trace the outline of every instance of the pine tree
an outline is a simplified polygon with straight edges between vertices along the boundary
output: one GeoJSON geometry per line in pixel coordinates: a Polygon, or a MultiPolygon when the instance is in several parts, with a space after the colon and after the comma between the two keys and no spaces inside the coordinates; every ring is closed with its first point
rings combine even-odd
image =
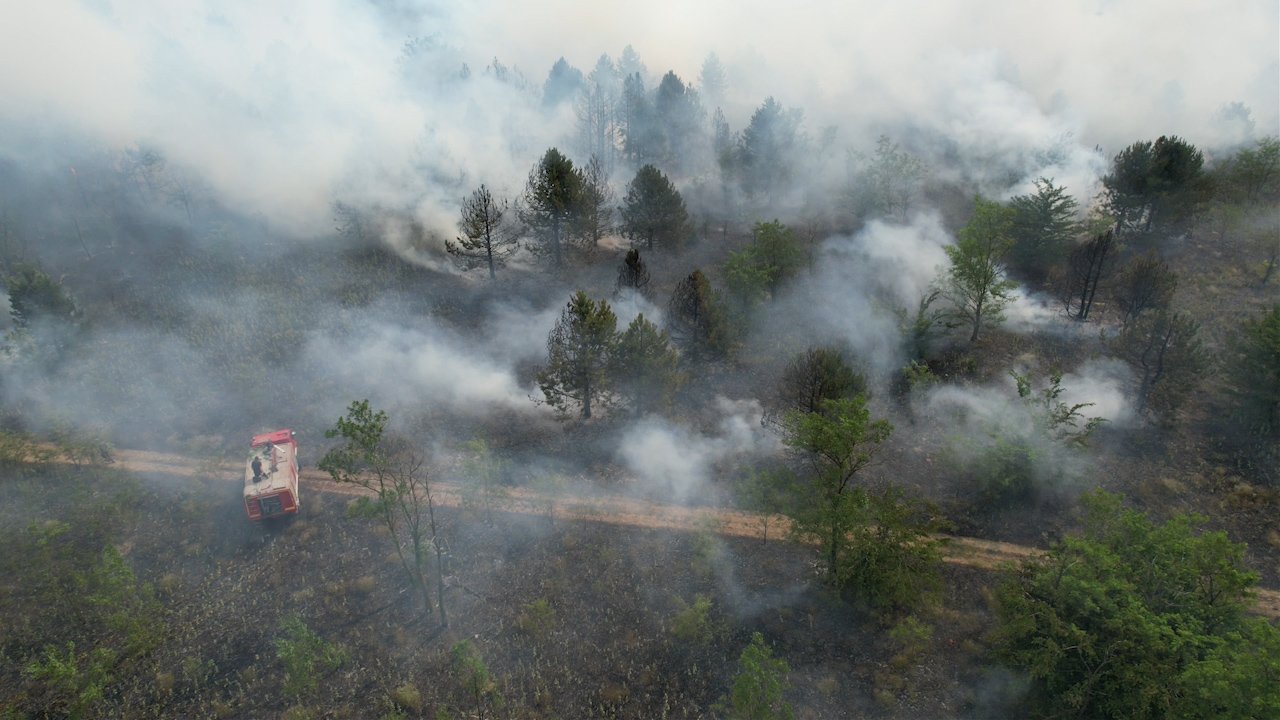
{"type": "Polygon", "coordinates": [[[538,382],[548,404],[564,415],[573,407],[578,406],[581,419],[592,418],[593,406],[599,401],[607,401],[609,386],[608,368],[616,341],[616,317],[606,300],[592,301],[583,291],[578,291],[571,298],[547,339],[548,363],[538,374],[538,382]]]}
{"type": "Polygon", "coordinates": [[[664,174],[652,165],[643,165],[630,183],[621,209],[623,234],[637,244],[642,244],[651,251],[658,244],[670,249],[678,248],[683,239],[688,222],[688,214],[682,197],[664,174]]]}
{"type": "Polygon", "coordinates": [[[550,148],[532,169],[525,189],[522,220],[533,229],[541,242],[540,249],[551,256],[554,267],[558,269],[563,265],[564,245],[578,215],[584,182],[583,176],[570,159],[566,157],[555,148],[550,148]]]}
{"type": "Polygon", "coordinates": [[[654,325],[640,313],[620,335],[616,344],[610,372],[613,386],[635,414],[640,414],[662,410],[670,405],[673,395],[683,380],[678,368],[679,355],[670,344],[668,333],[654,325]]]}
{"type": "Polygon", "coordinates": [[[495,197],[483,183],[472,195],[462,201],[461,214],[458,226],[462,234],[454,241],[446,241],[446,250],[468,267],[483,264],[487,266],[491,280],[496,278],[495,268],[503,262],[518,249],[518,237],[510,222],[510,204],[507,200],[495,197]]]}
{"type": "Polygon", "coordinates": [[[700,270],[695,270],[677,284],[669,301],[667,311],[667,327],[671,338],[690,360],[698,360],[724,356],[728,352],[730,341],[728,324],[725,314],[706,277],[700,270]]]}

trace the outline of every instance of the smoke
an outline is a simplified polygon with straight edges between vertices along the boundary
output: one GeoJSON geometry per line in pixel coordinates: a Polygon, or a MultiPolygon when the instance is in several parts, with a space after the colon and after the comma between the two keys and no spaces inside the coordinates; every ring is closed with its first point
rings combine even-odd
{"type": "Polygon", "coordinates": [[[464,341],[435,327],[415,328],[375,323],[365,326],[339,341],[325,335],[314,338],[305,351],[308,362],[355,396],[372,398],[379,407],[397,407],[410,397],[432,410],[444,409],[461,416],[483,416],[497,409],[514,409],[532,413],[536,409],[529,399],[534,390],[518,384],[510,368],[496,362],[480,348],[469,347],[464,341]]]}
{"type": "Polygon", "coordinates": [[[811,273],[791,284],[774,303],[767,307],[754,333],[758,341],[770,344],[781,342],[793,347],[803,347],[808,344],[830,344],[849,348],[874,373],[886,373],[900,366],[900,327],[908,313],[913,313],[947,259],[942,247],[951,240],[936,213],[917,214],[908,226],[872,221],[858,235],[830,237],[817,250],[811,273]]]}
{"type": "Polygon", "coordinates": [[[1174,132],[1204,144],[1238,141],[1240,122],[1225,122],[1219,109],[1237,100],[1252,110],[1258,134],[1276,133],[1280,73],[1275,55],[1277,10],[1273,4],[1171,9],[1152,0],[1012,8],[994,1],[947,8],[918,2],[871,8],[861,6],[800,8],[760,2],[584,7],[562,0],[519,8],[493,1],[462,5],[354,0],[288,0],[267,4],[236,0],[46,2],[13,4],[0,12],[1,155],[22,159],[54,151],[71,138],[117,150],[136,145],[154,148],[178,170],[200,178],[225,205],[263,216],[276,231],[303,236],[327,232],[332,200],[408,212],[422,228],[421,243],[434,252],[452,232],[458,200],[482,181],[505,193],[517,191],[542,149],[569,141],[575,123],[570,106],[544,107],[538,95],[545,70],[560,55],[588,70],[600,54],[633,44],[656,76],[669,67],[694,84],[704,56],[716,49],[729,71],[727,110],[736,129],[767,94],[806,111],[810,128],[839,125],[845,144],[864,148],[879,132],[917,128],[937,167],[960,167],[993,196],[1026,190],[1038,175],[1053,176],[1079,197],[1088,198],[1103,161],[1091,149],[1100,144],[1111,153],[1133,140],[1174,132]],[[806,47],[803,56],[764,52],[777,47],[806,47]],[[496,56],[506,72],[484,71],[496,56]]]}
{"type": "Polygon", "coordinates": [[[674,424],[662,417],[650,416],[637,422],[622,433],[617,452],[618,458],[639,483],[637,491],[644,496],[669,502],[704,504],[718,500],[712,493],[711,484],[718,463],[731,459],[737,462],[774,453],[778,450],[777,437],[762,426],[763,409],[756,400],[735,400],[719,396],[713,401],[718,420],[712,432],[704,433],[674,424]]]}
{"type": "Polygon", "coordinates": [[[1054,327],[1058,327],[1068,332],[1074,329],[1079,330],[1084,327],[1079,324],[1064,324],[1060,322],[1064,318],[1064,313],[1057,302],[1040,294],[1030,293],[1020,285],[1010,292],[1008,305],[1004,309],[1005,322],[1003,327],[1014,332],[1027,332],[1054,327]]]}
{"type": "Polygon", "coordinates": [[[1082,432],[1090,418],[1103,418],[1105,427],[1126,427],[1136,419],[1131,401],[1124,390],[1131,373],[1122,362],[1111,360],[1089,360],[1062,377],[1058,399],[1046,400],[1043,392],[1051,386],[1048,377],[1022,367],[1032,386],[1028,398],[1020,398],[1013,378],[985,386],[942,385],[935,387],[915,403],[915,416],[926,425],[919,430],[922,436],[933,434],[941,438],[955,466],[963,473],[967,467],[993,480],[1015,470],[1030,473],[1036,491],[1057,495],[1078,489],[1091,458],[1062,434],[1082,432]],[[1046,402],[1081,406],[1073,423],[1052,427],[1046,402]]]}

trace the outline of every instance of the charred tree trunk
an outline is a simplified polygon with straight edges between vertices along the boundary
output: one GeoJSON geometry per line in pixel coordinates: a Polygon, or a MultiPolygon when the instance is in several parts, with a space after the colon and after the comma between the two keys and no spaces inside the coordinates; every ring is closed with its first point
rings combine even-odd
{"type": "Polygon", "coordinates": [[[1100,282],[1110,268],[1111,253],[1114,247],[1114,230],[1108,231],[1075,248],[1070,255],[1064,297],[1067,313],[1070,318],[1082,322],[1088,320],[1100,282]]]}

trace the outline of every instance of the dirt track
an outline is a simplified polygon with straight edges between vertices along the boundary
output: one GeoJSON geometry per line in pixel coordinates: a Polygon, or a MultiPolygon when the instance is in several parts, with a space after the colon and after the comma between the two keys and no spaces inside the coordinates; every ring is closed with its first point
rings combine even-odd
{"type": "MultiPolygon", "coordinates": [[[[656,503],[614,495],[595,496],[590,498],[540,495],[522,488],[507,491],[494,505],[494,510],[530,514],[551,515],[555,518],[684,531],[708,530],[722,535],[747,538],[781,537],[787,532],[787,518],[720,508],[694,508],[656,503]]],[[[943,549],[944,558],[948,563],[985,569],[995,569],[1044,552],[1039,548],[959,536],[940,535],[947,541],[943,549]]],[[[207,475],[225,472],[228,478],[239,478],[243,467],[203,462],[186,456],[146,451],[118,450],[113,454],[117,465],[132,472],[153,472],[184,476],[207,475]]],[[[313,470],[303,470],[303,497],[308,491],[350,495],[368,494],[363,488],[332,482],[326,474],[313,470]]],[[[1273,618],[1280,618],[1280,590],[1257,589],[1257,613],[1273,618]]],[[[455,483],[435,482],[432,486],[435,501],[442,506],[457,507],[462,503],[461,489],[455,483]]]]}

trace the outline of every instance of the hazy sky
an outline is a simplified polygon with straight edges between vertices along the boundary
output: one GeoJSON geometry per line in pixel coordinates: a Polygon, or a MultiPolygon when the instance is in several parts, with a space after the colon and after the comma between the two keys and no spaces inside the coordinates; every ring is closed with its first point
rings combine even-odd
{"type": "Polygon", "coordinates": [[[1036,144],[1067,133],[1083,148],[1101,145],[1108,156],[1129,142],[1175,132],[1206,148],[1238,138],[1215,116],[1226,103],[1239,101],[1251,108],[1258,135],[1276,133],[1280,122],[1280,2],[1261,0],[1207,3],[1146,0],[1091,2],[759,2],[752,0],[621,2],[616,0],[442,3],[378,0],[0,0],[0,154],[22,159],[74,138],[118,148],[141,142],[162,150],[171,162],[200,174],[221,196],[297,232],[321,232],[332,225],[326,207],[335,194],[355,193],[367,202],[418,202],[423,215],[457,202],[421,188],[413,169],[425,161],[436,175],[518,186],[537,153],[571,133],[571,115],[540,115],[534,103],[482,84],[448,97],[402,82],[398,59],[407,38],[434,34],[455,50],[443,63],[467,62],[477,72],[496,56],[539,86],[559,55],[587,72],[602,52],[615,57],[631,43],[655,77],[669,68],[693,82],[707,53],[715,50],[730,68],[730,119],[735,125],[768,94],[804,110],[811,125],[837,124],[844,144],[868,146],[873,133],[902,120],[937,131],[963,145],[1036,144]]]}

